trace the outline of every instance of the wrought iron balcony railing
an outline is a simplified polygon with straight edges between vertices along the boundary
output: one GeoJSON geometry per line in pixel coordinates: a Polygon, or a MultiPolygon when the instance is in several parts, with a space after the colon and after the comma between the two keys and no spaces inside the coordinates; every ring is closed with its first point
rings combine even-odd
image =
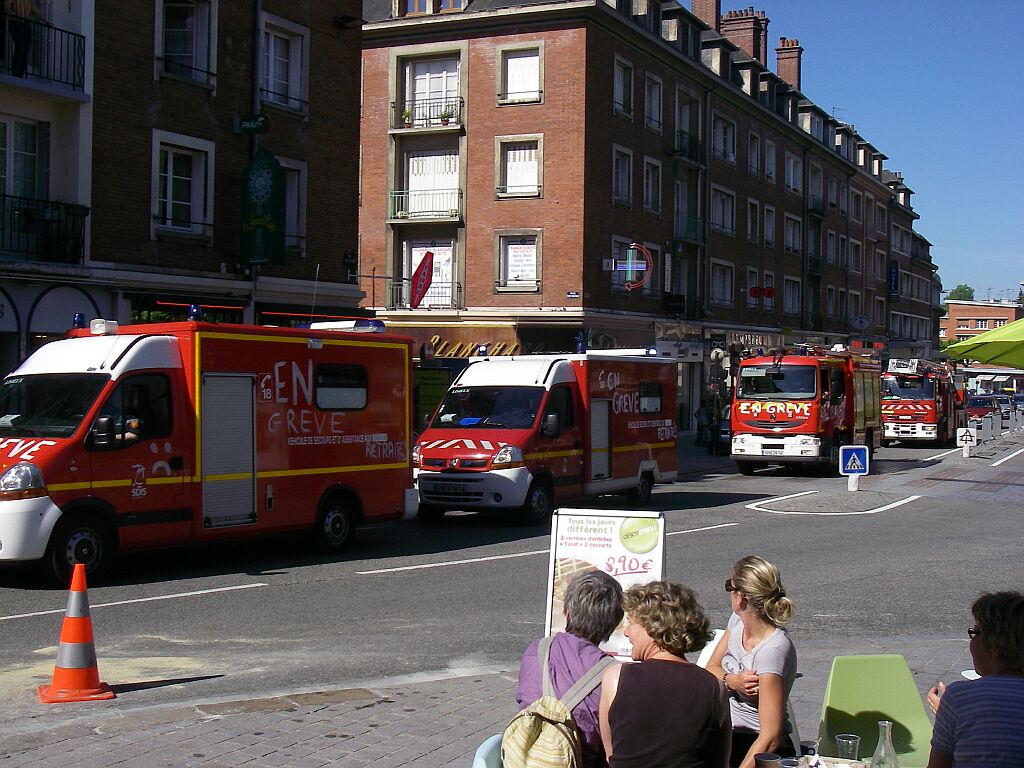
{"type": "Polygon", "coordinates": [[[810,194],[807,199],[807,211],[812,214],[819,216],[824,216],[825,212],[825,206],[823,197],[820,195],[810,194]]]}
{"type": "Polygon", "coordinates": [[[449,126],[459,126],[463,124],[464,102],[461,97],[444,97],[440,98],[417,99],[410,101],[396,101],[391,103],[393,128],[406,128],[425,129],[449,126]]]}
{"type": "Polygon", "coordinates": [[[703,234],[702,219],[695,217],[678,217],[675,223],[675,238],[679,240],[684,240],[696,243],[702,243],[704,240],[703,234]]]}
{"type": "Polygon", "coordinates": [[[82,262],[84,251],[84,223],[89,211],[89,207],[56,201],[5,195],[0,194],[0,259],[23,261],[39,261],[70,264],[82,262]]]}
{"type": "Polygon", "coordinates": [[[677,131],[674,151],[677,157],[682,157],[695,163],[699,163],[703,162],[703,142],[696,137],[685,131],[677,131]]]}
{"type": "Polygon", "coordinates": [[[83,91],[85,79],[85,36],[32,20],[16,19],[8,15],[5,29],[0,29],[4,44],[0,49],[0,74],[63,85],[75,91],[83,91]]]}
{"type": "MultiPolygon", "coordinates": [[[[463,291],[461,283],[454,281],[447,281],[439,282],[435,281],[430,285],[417,308],[463,308],[463,291]]],[[[410,309],[411,278],[390,278],[389,293],[389,309],[410,309]]]]}
{"type": "Polygon", "coordinates": [[[397,190],[388,192],[388,219],[392,221],[407,220],[456,220],[462,217],[462,189],[443,189],[441,190],[397,190]]]}

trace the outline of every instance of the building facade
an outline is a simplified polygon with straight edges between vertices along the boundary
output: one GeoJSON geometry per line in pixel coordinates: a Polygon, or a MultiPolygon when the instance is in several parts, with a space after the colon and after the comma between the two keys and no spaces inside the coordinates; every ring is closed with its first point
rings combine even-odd
{"type": "Polygon", "coordinates": [[[768,18],[752,10],[724,14],[716,0],[695,0],[692,9],[660,3],[552,2],[425,0],[367,0],[364,26],[360,251],[364,304],[440,356],[651,345],[679,354],[683,399],[680,411],[688,414],[706,382],[708,350],[772,348],[788,343],[850,343],[886,349],[934,349],[938,282],[926,247],[914,258],[912,193],[852,125],[838,122],[800,93],[801,46],[784,37],[775,51],[776,72],[767,67],[768,18]]]}
{"type": "Polygon", "coordinates": [[[46,22],[34,20],[27,68],[17,71],[9,38],[0,69],[0,151],[5,152],[0,233],[0,367],[8,371],[40,344],[66,331],[75,312],[131,323],[184,318],[190,304],[201,304],[208,319],[279,324],[359,313],[357,203],[360,6],[355,0],[262,0],[256,3],[177,0],[60,3],[44,0],[39,9],[46,22]],[[242,201],[246,168],[260,147],[272,153],[280,163],[284,197],[282,258],[264,263],[242,243],[242,201]]]}
{"type": "Polygon", "coordinates": [[[947,312],[940,319],[939,337],[945,342],[949,343],[966,340],[985,332],[999,328],[1024,317],[1024,307],[1012,300],[983,301],[948,300],[946,304],[947,312]]]}

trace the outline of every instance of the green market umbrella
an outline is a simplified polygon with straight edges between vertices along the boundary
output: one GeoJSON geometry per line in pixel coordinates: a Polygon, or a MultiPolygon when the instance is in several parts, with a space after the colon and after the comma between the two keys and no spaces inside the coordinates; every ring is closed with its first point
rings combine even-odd
{"type": "Polygon", "coordinates": [[[1024,319],[1020,319],[1004,326],[956,343],[946,347],[943,351],[949,358],[976,360],[980,362],[1024,369],[1024,319]]]}

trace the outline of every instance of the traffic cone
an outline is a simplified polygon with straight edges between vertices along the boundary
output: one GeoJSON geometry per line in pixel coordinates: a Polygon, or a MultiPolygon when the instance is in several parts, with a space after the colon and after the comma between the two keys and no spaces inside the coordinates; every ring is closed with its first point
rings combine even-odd
{"type": "Polygon", "coordinates": [[[112,699],[116,696],[106,683],[100,681],[97,664],[88,599],[84,564],[76,563],[74,568],[66,612],[61,631],[56,664],[50,685],[39,686],[37,692],[42,703],[54,703],[112,699]]]}

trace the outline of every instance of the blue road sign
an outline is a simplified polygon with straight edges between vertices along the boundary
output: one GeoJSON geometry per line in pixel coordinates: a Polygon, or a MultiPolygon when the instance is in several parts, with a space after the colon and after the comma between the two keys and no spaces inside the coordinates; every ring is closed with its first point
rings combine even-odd
{"type": "Polygon", "coordinates": [[[861,475],[866,475],[869,471],[869,454],[867,446],[851,445],[844,445],[840,447],[839,464],[840,464],[839,471],[842,476],[861,475]]]}

